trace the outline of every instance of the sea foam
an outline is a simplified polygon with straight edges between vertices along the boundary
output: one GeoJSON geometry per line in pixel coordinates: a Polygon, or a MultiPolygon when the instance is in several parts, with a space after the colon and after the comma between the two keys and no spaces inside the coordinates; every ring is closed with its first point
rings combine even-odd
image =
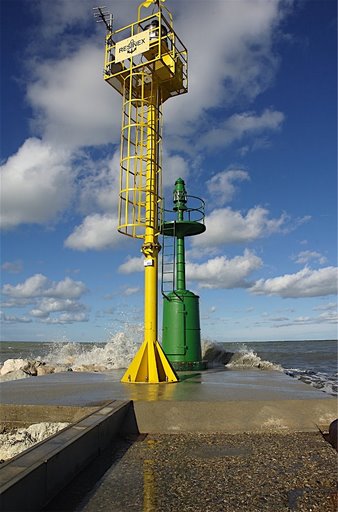
{"type": "Polygon", "coordinates": [[[282,372],[284,368],[280,365],[266,360],[261,359],[254,350],[248,349],[245,345],[241,345],[237,351],[234,354],[229,363],[226,367],[233,368],[255,368],[263,370],[273,370],[282,372]]]}
{"type": "Polygon", "coordinates": [[[87,345],[83,343],[65,342],[51,344],[49,352],[44,358],[48,364],[63,366],[68,366],[71,370],[81,366],[91,365],[95,364],[97,366],[104,367],[108,370],[124,368],[128,367],[139,347],[142,339],[142,330],[140,326],[129,326],[124,332],[120,332],[111,335],[110,339],[105,343],[87,345]]]}

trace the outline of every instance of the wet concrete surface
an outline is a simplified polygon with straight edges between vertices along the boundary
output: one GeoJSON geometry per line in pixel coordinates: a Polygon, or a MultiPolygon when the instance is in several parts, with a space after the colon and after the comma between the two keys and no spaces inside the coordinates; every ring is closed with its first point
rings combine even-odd
{"type": "Polygon", "coordinates": [[[127,400],[131,413],[120,431],[120,437],[78,476],[69,485],[46,509],[62,512],[73,511],[95,512],[99,511],[122,512],[209,512],[304,511],[331,512],[336,510],[334,483],[337,461],[337,455],[318,433],[317,425],[328,425],[336,416],[337,403],[335,398],[280,372],[256,370],[229,370],[216,368],[202,373],[196,372],[180,374],[181,381],[176,384],[121,384],[122,370],[103,374],[70,372],[1,383],[0,388],[2,404],[73,406],[85,408],[117,400],[127,400]]]}
{"type": "Polygon", "coordinates": [[[193,434],[165,435],[160,434],[121,438],[63,491],[62,496],[50,503],[45,511],[118,512],[218,512],[298,511],[331,512],[336,511],[337,499],[336,483],[337,454],[318,433],[258,433],[227,434],[221,433],[205,434],[193,434]]]}
{"type": "Polygon", "coordinates": [[[0,383],[0,394],[2,403],[9,404],[88,406],[98,405],[110,400],[161,401],[166,400],[200,402],[268,400],[282,400],[333,399],[330,395],[314,388],[278,371],[248,370],[228,370],[223,368],[217,368],[202,372],[194,372],[180,373],[180,382],[171,384],[132,384],[119,382],[124,370],[117,370],[107,373],[87,373],[67,372],[0,383]]]}

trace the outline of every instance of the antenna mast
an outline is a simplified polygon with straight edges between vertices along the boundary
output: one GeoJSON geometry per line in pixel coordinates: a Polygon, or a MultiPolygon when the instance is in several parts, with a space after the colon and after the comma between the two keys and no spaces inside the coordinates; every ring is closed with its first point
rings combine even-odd
{"type": "Polygon", "coordinates": [[[103,6],[99,7],[94,7],[93,10],[93,14],[97,24],[102,22],[105,24],[107,31],[112,31],[113,16],[109,12],[106,7],[107,6],[103,6]]]}

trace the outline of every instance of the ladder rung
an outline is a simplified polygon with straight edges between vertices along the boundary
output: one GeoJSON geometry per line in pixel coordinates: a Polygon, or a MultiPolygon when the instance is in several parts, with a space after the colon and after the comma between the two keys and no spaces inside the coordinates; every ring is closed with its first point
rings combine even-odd
{"type": "MultiPolygon", "coordinates": [[[[171,236],[165,236],[166,230],[162,233],[162,271],[161,290],[163,295],[173,292],[174,289],[175,273],[176,247],[175,238],[171,236]]],[[[172,229],[168,229],[168,233],[172,233],[172,229]]]]}

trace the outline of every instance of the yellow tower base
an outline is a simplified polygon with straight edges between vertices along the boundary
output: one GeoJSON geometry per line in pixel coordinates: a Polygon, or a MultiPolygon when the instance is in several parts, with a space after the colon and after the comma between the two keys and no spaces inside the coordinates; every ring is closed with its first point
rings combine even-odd
{"type": "Polygon", "coordinates": [[[176,374],[165,355],[161,346],[158,342],[144,341],[126,372],[120,382],[131,383],[163,383],[178,382],[179,379],[176,374]]]}

